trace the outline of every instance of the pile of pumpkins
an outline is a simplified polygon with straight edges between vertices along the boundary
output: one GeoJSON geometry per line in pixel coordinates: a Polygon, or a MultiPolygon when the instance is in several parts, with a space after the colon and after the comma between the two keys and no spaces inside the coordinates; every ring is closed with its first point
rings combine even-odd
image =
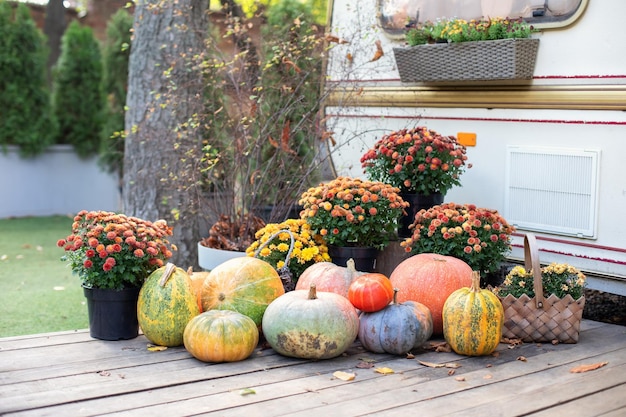
{"type": "Polygon", "coordinates": [[[353,262],[344,267],[328,262],[315,263],[299,277],[295,291],[285,292],[279,275],[269,263],[253,257],[236,258],[225,262],[209,272],[195,273],[181,269],[170,263],[150,274],[140,291],[137,310],[139,324],[146,338],[158,346],[184,346],[196,359],[208,362],[233,362],[248,358],[257,346],[261,334],[276,352],[286,356],[309,359],[327,359],[339,356],[358,338],[364,348],[372,352],[402,355],[421,346],[434,334],[441,334],[456,353],[467,355],[485,355],[494,351],[500,341],[504,313],[499,299],[492,293],[479,287],[480,276],[463,261],[452,257],[428,253],[415,255],[401,262],[389,277],[379,273],[364,273],[355,270],[353,262]]]}

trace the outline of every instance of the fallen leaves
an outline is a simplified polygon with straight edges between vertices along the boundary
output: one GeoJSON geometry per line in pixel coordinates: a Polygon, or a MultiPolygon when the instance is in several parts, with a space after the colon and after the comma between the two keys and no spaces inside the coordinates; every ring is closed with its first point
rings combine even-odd
{"type": "Polygon", "coordinates": [[[608,364],[608,362],[598,362],[600,363],[589,364],[585,364],[577,366],[571,369],[570,370],[571,373],[582,373],[592,371],[600,368],[608,364]]]}
{"type": "Polygon", "coordinates": [[[239,394],[242,396],[250,395],[252,394],[256,394],[256,391],[250,388],[246,388],[241,390],[240,390],[239,394]]]}
{"type": "Polygon", "coordinates": [[[507,338],[503,337],[500,342],[501,343],[507,344],[509,349],[512,349],[523,344],[522,340],[518,338],[507,338]]]}
{"type": "Polygon", "coordinates": [[[147,346],[147,350],[153,352],[163,351],[167,349],[167,347],[165,346],[161,346],[149,344],[147,346]]]}
{"type": "Polygon", "coordinates": [[[333,373],[333,377],[345,381],[351,381],[355,379],[356,375],[355,373],[351,373],[340,371],[336,371],[333,373]]]}
{"type": "Polygon", "coordinates": [[[373,366],[375,365],[371,362],[362,361],[358,363],[357,362],[356,368],[367,369],[375,367],[373,366]]]}
{"type": "Polygon", "coordinates": [[[381,374],[386,375],[390,374],[394,374],[394,370],[390,368],[386,367],[378,367],[380,368],[375,368],[374,371],[381,374]]]}
{"type": "Polygon", "coordinates": [[[446,342],[437,342],[431,341],[425,346],[423,347],[427,350],[431,350],[437,352],[441,352],[450,353],[452,350],[448,343],[446,342]]]}
{"type": "Polygon", "coordinates": [[[418,361],[421,365],[433,368],[450,368],[455,369],[461,367],[461,365],[457,363],[437,363],[422,361],[418,361]]]}

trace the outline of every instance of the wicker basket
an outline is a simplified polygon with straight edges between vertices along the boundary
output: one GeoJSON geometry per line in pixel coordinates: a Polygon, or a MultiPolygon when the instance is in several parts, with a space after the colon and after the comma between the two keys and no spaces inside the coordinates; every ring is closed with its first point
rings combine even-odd
{"type": "Polygon", "coordinates": [[[535,235],[527,234],[524,240],[525,264],[526,270],[532,270],[533,274],[535,297],[530,298],[526,295],[516,298],[509,294],[504,298],[500,298],[503,306],[505,315],[503,331],[503,337],[521,339],[525,342],[546,342],[577,343],[579,336],[580,327],[585,301],[584,295],[576,301],[568,294],[562,299],[553,294],[544,299],[541,271],[535,235]]]}
{"type": "Polygon", "coordinates": [[[394,55],[402,82],[479,81],[521,79],[532,79],[539,42],[538,39],[525,38],[523,39],[508,39],[489,41],[484,41],[453,43],[440,43],[401,48],[393,48],[394,55]]]}

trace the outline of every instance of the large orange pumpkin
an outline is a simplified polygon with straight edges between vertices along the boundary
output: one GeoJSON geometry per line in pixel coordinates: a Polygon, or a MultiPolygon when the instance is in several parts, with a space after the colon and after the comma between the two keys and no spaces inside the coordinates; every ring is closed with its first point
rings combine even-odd
{"type": "Polygon", "coordinates": [[[392,286],[399,289],[398,298],[399,303],[410,300],[416,301],[427,306],[432,314],[434,334],[441,334],[443,330],[442,311],[445,302],[452,292],[464,287],[470,287],[472,283],[472,269],[468,264],[457,258],[431,253],[421,253],[406,259],[395,268],[390,276],[392,286]]]}
{"type": "Polygon", "coordinates": [[[201,295],[203,311],[215,309],[236,311],[249,317],[260,327],[263,315],[268,305],[275,299],[285,293],[283,285],[278,272],[268,263],[257,258],[249,257],[239,257],[224,262],[213,269],[203,282],[201,295]]]}
{"type": "Polygon", "coordinates": [[[347,298],[350,284],[359,276],[365,273],[356,271],[354,261],[350,258],[347,263],[347,267],[342,267],[330,262],[322,262],[316,263],[307,268],[301,275],[298,280],[295,289],[308,291],[311,285],[314,284],[318,292],[332,292],[343,296],[347,298]]]}

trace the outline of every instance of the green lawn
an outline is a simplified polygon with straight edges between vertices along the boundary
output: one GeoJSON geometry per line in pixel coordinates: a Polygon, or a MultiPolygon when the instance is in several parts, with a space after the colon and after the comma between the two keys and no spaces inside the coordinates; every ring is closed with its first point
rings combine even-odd
{"type": "Polygon", "coordinates": [[[71,230],[72,219],[64,216],[51,216],[8,219],[0,219],[0,296],[2,300],[0,304],[0,337],[66,330],[82,329],[88,327],[87,309],[79,278],[72,274],[66,263],[59,260],[64,251],[56,246],[57,240],[67,236],[71,230]]]}

